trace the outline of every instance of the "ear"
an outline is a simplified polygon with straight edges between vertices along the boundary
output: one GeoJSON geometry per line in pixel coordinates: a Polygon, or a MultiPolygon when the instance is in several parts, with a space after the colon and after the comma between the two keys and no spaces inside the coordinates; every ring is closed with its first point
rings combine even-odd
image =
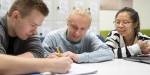
{"type": "Polygon", "coordinates": [[[14,10],[11,16],[12,19],[13,17],[13,20],[16,20],[21,17],[21,15],[19,11],[15,10],[15,12],[14,10]]]}
{"type": "Polygon", "coordinates": [[[134,28],[137,28],[138,24],[138,22],[135,22],[134,24],[134,28]]]}

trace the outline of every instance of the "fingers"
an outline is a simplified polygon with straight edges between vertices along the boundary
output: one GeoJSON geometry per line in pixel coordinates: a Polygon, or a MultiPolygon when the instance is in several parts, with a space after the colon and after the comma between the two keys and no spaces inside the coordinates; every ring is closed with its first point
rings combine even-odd
{"type": "Polygon", "coordinates": [[[73,54],[71,51],[66,51],[68,52],[64,52],[63,55],[64,56],[68,57],[69,56],[73,54]]]}
{"type": "Polygon", "coordinates": [[[150,53],[149,45],[150,47],[149,42],[150,41],[146,40],[144,41],[140,40],[139,39],[138,43],[143,54],[146,54],[150,53]]]}
{"type": "Polygon", "coordinates": [[[59,54],[55,52],[56,53],[50,53],[48,56],[48,58],[52,58],[63,57],[63,55],[61,54],[59,54]]]}
{"type": "Polygon", "coordinates": [[[147,46],[149,46],[150,48],[150,40],[146,40],[147,46]]]}
{"type": "Polygon", "coordinates": [[[55,61],[55,66],[57,66],[55,70],[57,73],[65,73],[69,71],[71,67],[71,65],[73,61],[72,62],[71,58],[67,57],[58,57],[60,58],[55,58],[56,62],[55,61]],[[56,69],[57,69],[57,70],[56,71],[56,69]]]}
{"type": "Polygon", "coordinates": [[[73,62],[73,61],[70,57],[66,57],[67,61],[67,63],[72,64],[73,62]]]}
{"type": "Polygon", "coordinates": [[[141,49],[142,53],[145,54],[149,54],[150,52],[150,48],[149,50],[146,46],[145,48],[141,49]]]}
{"type": "Polygon", "coordinates": [[[63,54],[63,55],[67,57],[70,57],[74,62],[78,62],[79,58],[77,54],[76,54],[72,52],[68,51],[63,54]]]}
{"type": "MultiPolygon", "coordinates": [[[[69,51],[62,53],[61,57],[69,57],[72,61],[77,62],[78,62],[79,58],[78,55],[70,51],[69,51]]],[[[48,57],[49,58],[58,58],[58,57],[57,53],[50,53],[48,57]]]]}
{"type": "Polygon", "coordinates": [[[147,50],[147,54],[150,54],[150,46],[148,46],[144,49],[147,50]]]}
{"type": "Polygon", "coordinates": [[[48,56],[48,58],[56,58],[57,57],[55,53],[50,53],[48,56]]]}
{"type": "Polygon", "coordinates": [[[64,73],[68,72],[71,67],[72,62],[73,63],[72,59],[68,57],[63,57],[66,59],[64,61],[66,65],[66,68],[64,68],[64,73]]]}

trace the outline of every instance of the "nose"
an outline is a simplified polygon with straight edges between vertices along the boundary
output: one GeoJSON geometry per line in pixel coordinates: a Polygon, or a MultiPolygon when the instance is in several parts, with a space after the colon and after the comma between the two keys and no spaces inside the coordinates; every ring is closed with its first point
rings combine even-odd
{"type": "Polygon", "coordinates": [[[118,25],[117,23],[117,27],[121,27],[120,28],[124,27],[123,23],[121,21],[118,25]]]}
{"type": "Polygon", "coordinates": [[[33,35],[36,34],[37,34],[37,28],[33,28],[33,30],[31,31],[33,35]]]}
{"type": "Polygon", "coordinates": [[[79,36],[80,34],[80,30],[76,30],[75,34],[77,35],[75,36],[79,36]]]}
{"type": "Polygon", "coordinates": [[[34,35],[38,33],[37,32],[36,29],[33,33],[34,35]]]}

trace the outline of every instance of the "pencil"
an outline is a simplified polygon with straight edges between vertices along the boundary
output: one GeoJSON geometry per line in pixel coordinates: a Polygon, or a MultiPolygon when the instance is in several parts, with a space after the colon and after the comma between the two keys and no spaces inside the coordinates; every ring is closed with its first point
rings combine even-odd
{"type": "Polygon", "coordinates": [[[61,52],[59,47],[56,47],[57,54],[55,54],[59,57],[61,57],[61,52]]]}

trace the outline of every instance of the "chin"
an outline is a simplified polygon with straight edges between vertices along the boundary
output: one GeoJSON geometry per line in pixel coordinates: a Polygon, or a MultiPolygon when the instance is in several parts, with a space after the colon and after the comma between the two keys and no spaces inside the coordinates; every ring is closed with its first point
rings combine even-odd
{"type": "Polygon", "coordinates": [[[130,37],[125,34],[122,34],[123,37],[130,37]]]}
{"type": "Polygon", "coordinates": [[[75,39],[72,41],[76,42],[80,41],[80,39],[75,39]]]}
{"type": "Polygon", "coordinates": [[[20,38],[23,40],[27,40],[29,38],[25,37],[20,38]]]}
{"type": "Polygon", "coordinates": [[[24,38],[21,40],[26,40],[28,38],[24,38]]]}
{"type": "Polygon", "coordinates": [[[73,40],[73,42],[78,42],[80,40],[73,40]]]}
{"type": "Polygon", "coordinates": [[[123,36],[125,34],[123,32],[119,32],[119,34],[123,36]]]}

